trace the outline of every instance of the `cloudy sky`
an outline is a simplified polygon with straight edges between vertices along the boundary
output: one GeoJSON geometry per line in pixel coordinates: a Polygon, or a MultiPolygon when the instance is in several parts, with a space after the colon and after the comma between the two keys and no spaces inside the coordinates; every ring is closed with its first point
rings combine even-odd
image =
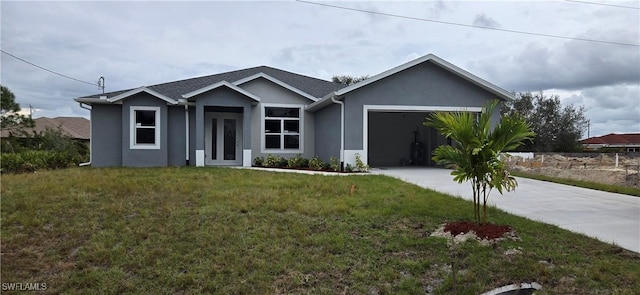
{"type": "Polygon", "coordinates": [[[23,108],[34,107],[34,117],[89,116],[88,111],[80,108],[72,99],[101,92],[94,84],[103,75],[107,92],[132,88],[261,65],[266,65],[306,75],[327,79],[337,74],[358,75],[374,75],[415,58],[432,53],[505,89],[512,92],[539,91],[559,96],[564,103],[584,107],[591,122],[590,135],[594,136],[617,132],[640,132],[640,13],[638,1],[587,0],[608,5],[559,1],[422,1],[320,2],[326,4],[382,13],[373,14],[293,1],[253,2],[1,2],[1,47],[3,51],[45,68],[88,83],[84,83],[58,76],[1,53],[0,83],[12,90],[23,108]],[[504,31],[517,31],[571,38],[546,37],[504,31]],[[590,39],[615,43],[589,42],[576,39],[590,39]],[[478,29],[470,26],[491,27],[499,30],[478,29]],[[385,16],[380,14],[392,14],[411,18],[385,16]]]}

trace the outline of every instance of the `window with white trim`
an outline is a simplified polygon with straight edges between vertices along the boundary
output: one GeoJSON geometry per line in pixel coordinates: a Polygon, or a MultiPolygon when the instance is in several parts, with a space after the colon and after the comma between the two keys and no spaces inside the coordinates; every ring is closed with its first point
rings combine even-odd
{"type": "Polygon", "coordinates": [[[160,107],[132,106],[130,109],[130,149],[160,149],[160,107]]]}
{"type": "Polygon", "coordinates": [[[266,152],[302,152],[302,117],[303,111],[302,106],[274,105],[267,105],[263,107],[263,128],[262,133],[263,147],[266,152]]]}

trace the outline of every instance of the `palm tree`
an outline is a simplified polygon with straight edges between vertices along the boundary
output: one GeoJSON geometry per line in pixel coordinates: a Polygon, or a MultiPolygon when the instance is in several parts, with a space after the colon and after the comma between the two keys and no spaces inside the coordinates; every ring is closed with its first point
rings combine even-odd
{"type": "Polygon", "coordinates": [[[525,120],[519,117],[503,117],[495,128],[491,129],[491,117],[500,101],[494,100],[488,103],[479,115],[469,112],[438,112],[431,115],[424,124],[436,128],[442,135],[452,140],[452,145],[439,146],[434,152],[433,160],[442,165],[455,169],[450,173],[458,183],[470,180],[473,191],[474,213],[476,223],[480,224],[480,216],[482,216],[482,223],[486,223],[486,213],[487,201],[491,190],[495,188],[499,192],[510,191],[516,188],[517,182],[514,177],[510,175],[505,165],[499,157],[502,152],[510,151],[523,144],[523,141],[532,139],[536,134],[530,131],[530,126],[525,120]],[[482,215],[480,211],[482,201],[482,215]]]}

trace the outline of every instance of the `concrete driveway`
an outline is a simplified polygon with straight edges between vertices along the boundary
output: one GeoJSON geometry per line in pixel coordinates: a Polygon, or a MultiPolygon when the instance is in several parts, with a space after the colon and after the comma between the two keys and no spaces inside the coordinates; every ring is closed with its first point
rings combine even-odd
{"type": "MultiPolygon", "coordinates": [[[[551,224],[598,239],[602,241],[611,243],[636,252],[640,252],[640,198],[621,194],[611,193],[540,181],[523,178],[517,178],[518,186],[515,191],[501,195],[496,191],[492,192],[489,200],[490,204],[510,213],[551,224]]],[[[386,175],[400,179],[407,182],[462,198],[472,200],[472,191],[469,183],[458,184],[450,174],[451,170],[436,168],[400,167],[396,168],[372,169],[371,173],[386,175]]]]}

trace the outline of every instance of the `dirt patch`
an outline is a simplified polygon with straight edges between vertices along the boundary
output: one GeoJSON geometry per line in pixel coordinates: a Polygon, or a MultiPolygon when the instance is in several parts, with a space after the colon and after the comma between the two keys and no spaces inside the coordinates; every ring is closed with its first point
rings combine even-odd
{"type": "Polygon", "coordinates": [[[636,164],[640,161],[639,157],[627,155],[618,155],[617,167],[616,165],[616,154],[587,154],[574,156],[557,154],[537,154],[532,158],[525,158],[518,156],[511,156],[506,158],[505,161],[512,170],[538,175],[607,184],[634,187],[640,187],[640,178],[638,166],[624,166],[636,164]]]}
{"type": "Polygon", "coordinates": [[[505,225],[487,224],[483,224],[479,225],[475,223],[463,221],[461,222],[454,222],[446,224],[444,228],[444,232],[450,232],[454,236],[467,233],[471,231],[475,232],[476,236],[482,239],[492,240],[500,238],[512,230],[510,226],[505,225]]]}

